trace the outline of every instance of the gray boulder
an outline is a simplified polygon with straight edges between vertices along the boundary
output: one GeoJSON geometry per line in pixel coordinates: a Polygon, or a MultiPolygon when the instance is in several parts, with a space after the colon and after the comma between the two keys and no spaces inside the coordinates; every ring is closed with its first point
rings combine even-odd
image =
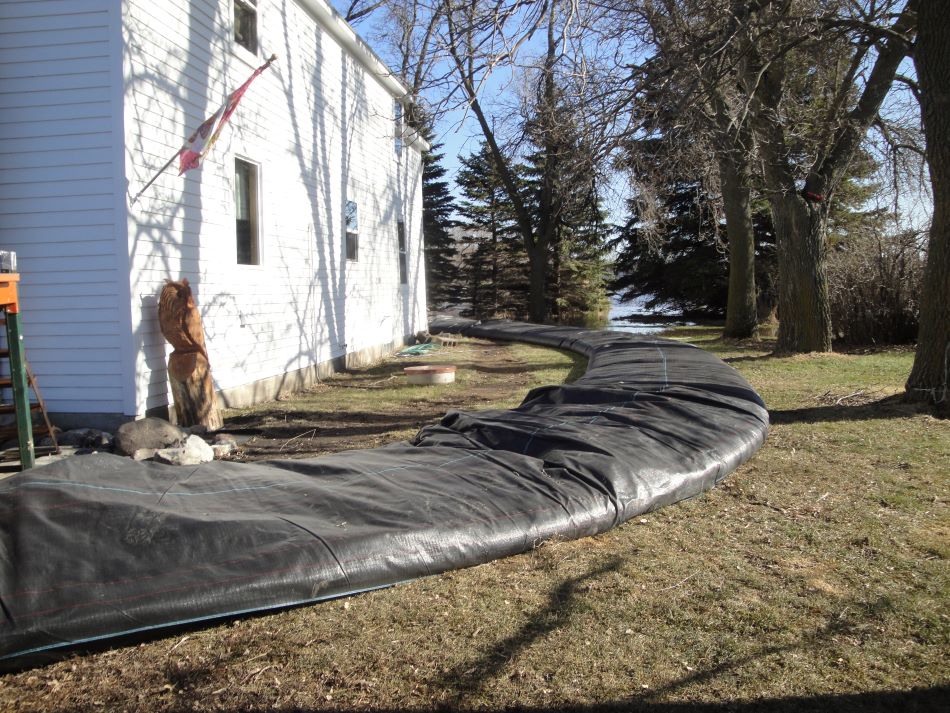
{"type": "Polygon", "coordinates": [[[122,455],[131,456],[138,450],[143,448],[160,449],[178,446],[186,439],[187,435],[182,429],[162,419],[153,417],[147,417],[142,419],[126,423],[120,426],[115,433],[114,442],[115,452],[122,455]]]}

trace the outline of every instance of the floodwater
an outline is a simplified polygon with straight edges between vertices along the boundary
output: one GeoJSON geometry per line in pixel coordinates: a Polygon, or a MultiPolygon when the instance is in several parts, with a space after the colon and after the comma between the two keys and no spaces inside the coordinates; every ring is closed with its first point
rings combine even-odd
{"type": "Polygon", "coordinates": [[[616,296],[611,296],[611,304],[605,329],[636,334],[655,334],[675,325],[692,324],[683,320],[678,314],[661,310],[650,312],[645,306],[650,297],[644,296],[625,303],[618,302],[616,296]],[[638,314],[649,314],[655,317],[648,322],[636,321],[635,317],[631,319],[624,319],[629,315],[636,315],[638,314]],[[668,317],[668,320],[655,320],[658,316],[668,317]]]}

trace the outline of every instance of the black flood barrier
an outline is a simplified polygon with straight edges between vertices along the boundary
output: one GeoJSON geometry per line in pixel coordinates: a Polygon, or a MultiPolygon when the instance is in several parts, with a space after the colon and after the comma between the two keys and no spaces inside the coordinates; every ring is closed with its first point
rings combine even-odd
{"type": "Polygon", "coordinates": [[[101,454],[74,457],[0,480],[0,668],[10,670],[38,664],[67,650],[89,648],[93,643],[219,618],[298,605],[377,588],[526,551],[549,537],[577,538],[602,532],[631,517],[707,490],[755,452],[767,434],[767,413],[761,398],[736,371],[709,353],[680,342],[626,334],[505,322],[485,323],[434,321],[430,328],[482,337],[524,341],[572,350],[590,358],[585,375],[572,384],[534,389],[517,409],[448,413],[438,425],[424,428],[410,441],[372,450],[349,451],[313,460],[278,460],[254,463],[214,462],[195,467],[175,467],[101,454]]]}

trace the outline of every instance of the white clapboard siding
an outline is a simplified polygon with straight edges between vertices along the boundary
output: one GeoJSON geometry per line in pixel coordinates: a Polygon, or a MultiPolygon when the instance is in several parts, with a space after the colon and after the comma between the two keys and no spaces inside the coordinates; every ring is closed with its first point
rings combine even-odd
{"type": "MultiPolygon", "coordinates": [[[[258,4],[261,57],[253,58],[231,41],[231,0],[131,0],[127,16],[128,30],[136,39],[136,52],[126,60],[126,170],[133,185],[148,179],[151,170],[176,152],[186,137],[273,52],[279,60],[253,83],[203,167],[182,177],[169,170],[130,212],[131,274],[139,411],[167,403],[167,376],[162,366],[168,349],[158,332],[155,301],[166,278],[189,278],[202,314],[217,388],[228,389],[300,369],[346,353],[386,344],[425,327],[424,291],[399,285],[396,221],[406,219],[411,254],[421,255],[421,205],[418,152],[407,148],[397,157],[394,145],[394,95],[327,31],[302,3],[262,0],[258,4]],[[236,265],[232,183],[235,157],[260,165],[261,265],[236,265]],[[345,200],[356,200],[359,206],[360,241],[358,262],[345,261],[343,210],[345,200]],[[410,173],[414,191],[404,191],[410,173]]],[[[422,273],[411,263],[414,281],[422,273]]]]}
{"type": "Polygon", "coordinates": [[[121,67],[119,13],[113,0],[64,0],[52,2],[0,2],[0,248],[17,252],[26,352],[51,411],[105,414],[129,413],[133,397],[123,357],[128,329],[127,289],[117,287],[126,277],[118,267],[125,262],[124,215],[117,216],[116,188],[120,181],[117,146],[123,139],[114,119],[121,110],[116,82],[121,67]]]}
{"type": "Polygon", "coordinates": [[[426,327],[421,235],[421,160],[417,149],[394,147],[394,107],[398,86],[379,75],[380,65],[360,46],[336,39],[340,27],[322,0],[259,0],[259,57],[252,57],[232,41],[233,0],[47,0],[0,3],[0,248],[18,253],[28,354],[51,411],[132,417],[168,403],[167,350],[157,324],[157,297],[166,279],[189,278],[202,313],[217,388],[226,390],[302,369],[348,353],[383,346],[426,327]],[[201,169],[179,177],[174,165],[133,205],[129,200],[183,144],[184,140],[273,52],[280,59],[255,81],[201,169]],[[237,265],[232,183],[236,157],[260,166],[260,265],[237,265]],[[359,205],[359,260],[346,261],[343,210],[347,199],[359,205]],[[406,223],[409,281],[400,285],[397,222],[406,223]]]}

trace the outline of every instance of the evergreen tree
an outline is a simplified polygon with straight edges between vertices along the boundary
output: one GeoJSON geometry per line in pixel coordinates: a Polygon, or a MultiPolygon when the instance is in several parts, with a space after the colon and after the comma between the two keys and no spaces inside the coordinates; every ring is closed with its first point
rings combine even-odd
{"type": "MultiPolygon", "coordinates": [[[[631,203],[631,215],[612,244],[617,251],[616,276],[610,287],[625,301],[647,296],[647,309],[668,307],[686,316],[724,317],[727,305],[729,260],[727,236],[722,225],[717,225],[713,205],[714,198],[706,193],[696,180],[677,180],[666,186],[665,194],[658,197],[657,215],[662,216],[662,225],[651,230],[664,236],[659,244],[647,237],[636,203],[631,203]]],[[[775,255],[774,236],[767,208],[760,202],[753,210],[753,227],[756,255],[755,264],[759,311],[766,314],[775,298],[774,285],[775,255]]]]}
{"type": "Polygon", "coordinates": [[[422,196],[423,210],[423,235],[425,254],[427,297],[430,308],[438,309],[457,302],[460,276],[456,255],[457,251],[452,230],[456,223],[452,217],[455,210],[455,199],[449,189],[449,184],[444,178],[448,171],[440,164],[445,155],[438,152],[442,145],[433,142],[432,126],[426,123],[421,133],[433,148],[423,154],[422,196]]]}
{"type": "Polygon", "coordinates": [[[606,222],[598,193],[598,176],[592,158],[596,153],[582,140],[574,112],[565,104],[560,87],[548,87],[549,93],[538,97],[536,114],[526,125],[528,138],[536,149],[528,155],[525,173],[536,232],[547,232],[548,267],[545,271],[545,294],[548,313],[555,322],[583,320],[590,312],[606,312],[609,305],[606,294],[607,244],[611,228],[606,222]],[[546,231],[542,224],[547,221],[546,231]]]}
{"type": "Polygon", "coordinates": [[[527,314],[527,266],[525,252],[515,224],[515,217],[506,192],[487,147],[483,145],[479,151],[460,159],[462,166],[457,177],[457,183],[464,197],[459,203],[458,211],[462,218],[464,243],[460,248],[462,283],[461,293],[473,316],[480,317],[502,314],[521,319],[527,314]]]}

